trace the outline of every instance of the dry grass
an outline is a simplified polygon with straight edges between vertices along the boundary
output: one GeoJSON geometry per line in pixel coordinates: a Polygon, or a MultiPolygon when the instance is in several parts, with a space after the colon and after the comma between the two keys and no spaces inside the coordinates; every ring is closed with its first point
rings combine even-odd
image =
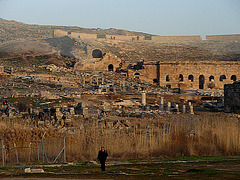
{"type": "MultiPolygon", "coordinates": [[[[146,120],[141,124],[133,122],[133,126],[129,129],[118,129],[98,128],[94,122],[89,123],[85,123],[84,128],[76,128],[66,134],[66,152],[68,161],[96,159],[97,153],[101,145],[104,145],[110,154],[110,158],[124,159],[135,158],[146,158],[168,156],[201,155],[235,155],[240,153],[240,138],[239,123],[237,119],[223,114],[219,115],[207,115],[197,116],[183,115],[177,116],[171,115],[158,120],[152,119],[146,120]]],[[[45,129],[41,128],[32,128],[19,126],[15,123],[16,128],[9,128],[3,123],[0,134],[4,134],[4,144],[9,150],[14,146],[14,142],[18,146],[29,146],[30,142],[32,147],[39,147],[40,151],[40,160],[42,160],[41,139],[44,131],[47,131],[45,141],[45,146],[48,156],[51,161],[55,158],[60,151],[63,145],[63,141],[64,133],[52,128],[45,129]]],[[[29,161],[36,160],[36,152],[24,150],[22,160],[29,161]]],[[[12,151],[7,157],[9,161],[15,161],[16,157],[16,151],[12,151]]]]}

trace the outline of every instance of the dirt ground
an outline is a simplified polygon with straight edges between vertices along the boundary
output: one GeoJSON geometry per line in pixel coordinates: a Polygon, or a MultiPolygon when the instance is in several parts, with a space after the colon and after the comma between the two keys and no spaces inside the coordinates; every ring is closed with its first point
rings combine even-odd
{"type": "Polygon", "coordinates": [[[25,173],[24,169],[30,166],[6,167],[0,167],[0,177],[4,179],[21,179],[25,178],[30,179],[90,179],[240,179],[240,156],[233,156],[229,157],[223,156],[184,156],[186,157],[172,158],[167,158],[144,160],[136,160],[120,161],[120,162],[111,160],[107,162],[106,172],[101,172],[99,165],[89,164],[91,165],[82,165],[85,163],[78,163],[75,165],[45,166],[41,165],[36,165],[30,168],[37,169],[44,169],[45,172],[36,174],[32,173],[25,173]]]}

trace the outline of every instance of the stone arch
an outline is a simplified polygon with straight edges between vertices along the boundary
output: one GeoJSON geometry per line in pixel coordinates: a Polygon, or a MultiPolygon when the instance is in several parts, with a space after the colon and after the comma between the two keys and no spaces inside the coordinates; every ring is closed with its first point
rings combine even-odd
{"type": "Polygon", "coordinates": [[[204,75],[200,75],[199,78],[199,89],[204,89],[205,79],[204,75]]]}
{"type": "Polygon", "coordinates": [[[225,75],[221,75],[219,80],[222,81],[227,78],[226,77],[225,75]]]}
{"type": "Polygon", "coordinates": [[[237,79],[236,75],[232,75],[231,78],[231,80],[235,82],[237,79]]]}
{"type": "Polygon", "coordinates": [[[212,74],[209,78],[209,82],[210,81],[214,80],[214,76],[212,74]]]}
{"type": "Polygon", "coordinates": [[[166,81],[169,82],[170,80],[169,75],[166,76],[166,81]]]}
{"type": "Polygon", "coordinates": [[[189,75],[188,77],[188,81],[189,79],[192,83],[194,79],[194,76],[193,75],[189,75]]]}
{"type": "Polygon", "coordinates": [[[179,81],[183,81],[183,75],[181,73],[179,76],[179,81]]]}
{"type": "Polygon", "coordinates": [[[97,49],[96,49],[92,51],[92,54],[93,58],[102,58],[103,56],[103,54],[101,50],[97,49]]]}
{"type": "Polygon", "coordinates": [[[108,71],[113,71],[114,70],[114,66],[111,64],[109,64],[108,67],[108,71]]]}

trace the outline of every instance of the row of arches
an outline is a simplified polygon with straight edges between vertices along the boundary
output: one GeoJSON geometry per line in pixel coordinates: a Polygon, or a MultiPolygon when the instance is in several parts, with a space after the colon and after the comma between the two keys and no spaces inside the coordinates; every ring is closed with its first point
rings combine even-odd
{"type": "MultiPolygon", "coordinates": [[[[183,82],[184,80],[184,78],[182,74],[180,74],[178,78],[180,82],[183,82]]],[[[194,77],[193,75],[189,75],[188,78],[188,80],[192,82],[194,81],[194,77]]],[[[227,78],[226,77],[225,75],[221,75],[219,78],[219,81],[222,81],[227,78]]],[[[237,79],[236,75],[233,75],[229,78],[233,81],[237,81],[237,79]]],[[[216,78],[212,75],[210,76],[209,77],[209,81],[212,81],[216,78]]],[[[168,74],[166,77],[166,81],[168,82],[170,81],[170,77],[168,74]]],[[[200,78],[205,80],[205,77],[202,75],[200,75],[199,78],[200,80],[200,78]]]]}

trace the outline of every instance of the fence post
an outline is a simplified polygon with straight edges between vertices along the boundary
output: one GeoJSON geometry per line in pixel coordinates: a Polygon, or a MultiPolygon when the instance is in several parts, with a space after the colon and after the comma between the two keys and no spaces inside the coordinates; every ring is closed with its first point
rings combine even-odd
{"type": "Polygon", "coordinates": [[[65,131],[64,140],[64,163],[66,163],[66,148],[65,143],[66,139],[65,141],[66,137],[66,133],[65,131]]]}
{"type": "Polygon", "coordinates": [[[48,164],[48,160],[47,155],[44,148],[44,137],[46,133],[45,131],[42,138],[42,143],[43,157],[43,163],[44,161],[44,155],[48,164]]]}
{"type": "Polygon", "coordinates": [[[18,153],[15,142],[14,145],[16,156],[17,164],[19,162],[18,153]]]}
{"type": "Polygon", "coordinates": [[[38,160],[39,161],[40,160],[39,155],[39,147],[37,147],[38,160]]]}
{"type": "Polygon", "coordinates": [[[29,152],[29,162],[31,162],[31,150],[32,152],[31,146],[31,142],[29,145],[30,154],[29,152]]]}
{"type": "Polygon", "coordinates": [[[5,147],[4,146],[4,142],[3,137],[4,139],[4,133],[2,136],[2,164],[4,167],[5,163],[4,165],[5,161],[4,153],[5,147]]]}

